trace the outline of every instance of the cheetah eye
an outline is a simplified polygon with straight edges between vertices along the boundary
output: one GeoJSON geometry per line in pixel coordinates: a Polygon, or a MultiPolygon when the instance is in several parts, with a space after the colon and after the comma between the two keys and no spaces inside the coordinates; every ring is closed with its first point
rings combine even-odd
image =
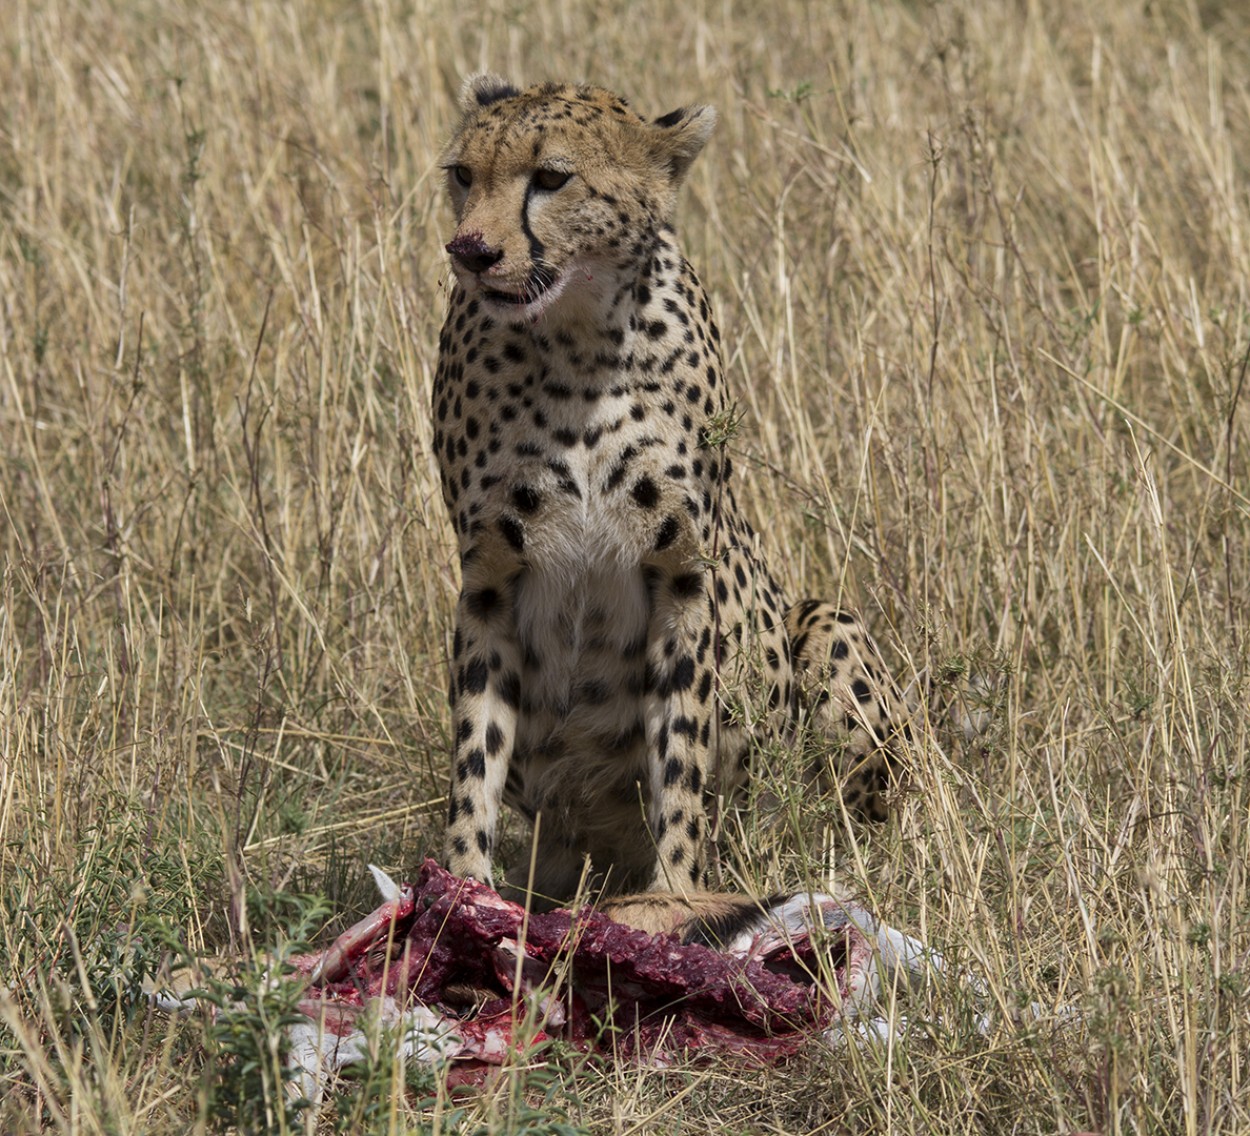
{"type": "Polygon", "coordinates": [[[452,175],[457,184],[464,188],[471,188],[473,177],[472,172],[467,166],[461,165],[455,165],[451,167],[452,175]]]}
{"type": "Polygon", "coordinates": [[[567,171],[552,169],[537,169],[533,176],[533,185],[541,191],[554,192],[563,187],[570,179],[572,175],[567,171]]]}

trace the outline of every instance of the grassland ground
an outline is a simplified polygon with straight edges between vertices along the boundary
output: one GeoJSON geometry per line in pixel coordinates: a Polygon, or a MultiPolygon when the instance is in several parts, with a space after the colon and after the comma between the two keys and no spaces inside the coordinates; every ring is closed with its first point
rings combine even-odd
{"type": "Polygon", "coordinates": [[[1233,1],[781,0],[642,0],[615,9],[565,0],[254,0],[9,0],[0,25],[0,1132],[316,1132],[1243,1133],[1250,1130],[1250,715],[1250,296],[1250,15],[1233,1]],[[728,879],[751,889],[791,888],[841,874],[875,910],[983,978],[996,1026],[980,1035],[972,996],[956,982],[888,1002],[898,1038],[762,1070],[696,1062],[670,1071],[587,1065],[566,1054],[511,1069],[489,1093],[453,1101],[431,1075],[378,1054],[316,1114],[290,1107],[273,1056],[283,992],[266,991],[254,959],[294,940],[320,938],[372,904],[367,859],[402,876],[439,844],[447,725],[444,673],[457,568],[432,461],[427,402],[449,277],[442,246],[452,228],[434,165],[462,76],[485,67],[520,78],[592,78],[656,115],[691,101],[717,105],[721,124],[684,190],[678,229],[717,306],[743,426],[734,442],[744,498],[792,595],[843,596],[866,611],[899,676],[962,691],[971,673],[990,726],[971,741],[936,721],[895,820],[876,833],[846,833],[837,804],[800,789],[795,753],[766,754],[762,784],[778,809],[729,814],[720,837],[728,879]],[[229,1028],[151,1014],[139,986],[170,952],[231,954],[252,1008],[229,1028]],[[1010,1024],[1015,1006],[1078,1006],[1079,1025],[1010,1024]]]}

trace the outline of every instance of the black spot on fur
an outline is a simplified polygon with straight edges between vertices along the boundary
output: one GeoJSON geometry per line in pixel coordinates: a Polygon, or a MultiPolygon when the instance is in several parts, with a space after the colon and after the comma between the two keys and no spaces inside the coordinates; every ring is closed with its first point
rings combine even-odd
{"type": "Polygon", "coordinates": [[[524,530],[520,521],[514,517],[507,515],[500,518],[498,525],[501,533],[509,545],[517,552],[523,551],[525,544],[524,530]]]}
{"type": "Polygon", "coordinates": [[[497,690],[500,698],[509,708],[518,709],[521,701],[519,676],[514,672],[507,672],[499,681],[497,690]]]}
{"type": "Polygon", "coordinates": [[[465,595],[466,608],[476,617],[484,620],[489,618],[498,608],[500,596],[494,588],[485,588],[465,595]]]}
{"type": "Polygon", "coordinates": [[[485,690],[488,676],[488,668],[486,662],[481,659],[475,659],[460,670],[460,688],[462,693],[480,694],[485,690]]]}
{"type": "Polygon", "coordinates": [[[693,742],[697,736],[697,726],[694,720],[686,716],[679,716],[672,722],[672,732],[686,737],[693,742]]]}
{"type": "Polygon", "coordinates": [[[698,573],[681,573],[672,578],[672,589],[675,596],[685,599],[693,598],[703,591],[703,579],[698,573]]]}
{"type": "Polygon", "coordinates": [[[631,492],[636,503],[642,507],[649,509],[654,507],[659,501],[659,491],[654,482],[650,477],[645,476],[638,479],[631,492]]]}
{"type": "Polygon", "coordinates": [[[541,495],[528,485],[519,485],[513,491],[511,497],[513,505],[523,514],[530,515],[537,511],[541,504],[541,495]]]}
{"type": "Polygon", "coordinates": [[[457,763],[456,776],[458,782],[462,783],[470,779],[482,779],[485,775],[485,756],[482,748],[476,748],[457,763]]]}

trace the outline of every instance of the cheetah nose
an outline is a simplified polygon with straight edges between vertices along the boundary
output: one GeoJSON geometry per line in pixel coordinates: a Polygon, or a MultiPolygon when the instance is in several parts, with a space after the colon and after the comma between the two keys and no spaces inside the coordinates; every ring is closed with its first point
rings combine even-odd
{"type": "Polygon", "coordinates": [[[461,267],[474,274],[483,272],[499,262],[503,257],[503,250],[494,248],[488,245],[480,233],[460,234],[445,246],[446,250],[461,267]]]}

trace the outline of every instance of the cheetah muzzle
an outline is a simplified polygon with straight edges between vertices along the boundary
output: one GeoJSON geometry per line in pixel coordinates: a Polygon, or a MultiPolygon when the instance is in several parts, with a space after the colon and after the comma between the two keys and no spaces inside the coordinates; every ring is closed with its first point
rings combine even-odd
{"type": "Polygon", "coordinates": [[[830,738],[825,766],[852,812],[880,819],[891,778],[891,737],[899,727],[892,688],[859,618],[816,600],[786,605],[735,498],[731,459],[722,442],[728,417],[719,335],[706,294],[678,247],[672,225],[678,187],[715,126],[714,111],[696,105],[647,121],[618,96],[596,87],[548,84],[521,90],[494,76],[479,76],[463,88],[463,115],[441,162],[459,227],[447,247],[455,277],[433,391],[434,438],[444,497],[459,543],[461,574],[450,681],[454,737],[445,859],[453,872],[489,883],[500,808],[505,800],[536,826],[536,875],[514,869],[509,880],[553,901],[570,897],[586,864],[612,890],[700,887],[704,877],[709,802],[741,788],[761,739],[804,729],[830,738]]]}

